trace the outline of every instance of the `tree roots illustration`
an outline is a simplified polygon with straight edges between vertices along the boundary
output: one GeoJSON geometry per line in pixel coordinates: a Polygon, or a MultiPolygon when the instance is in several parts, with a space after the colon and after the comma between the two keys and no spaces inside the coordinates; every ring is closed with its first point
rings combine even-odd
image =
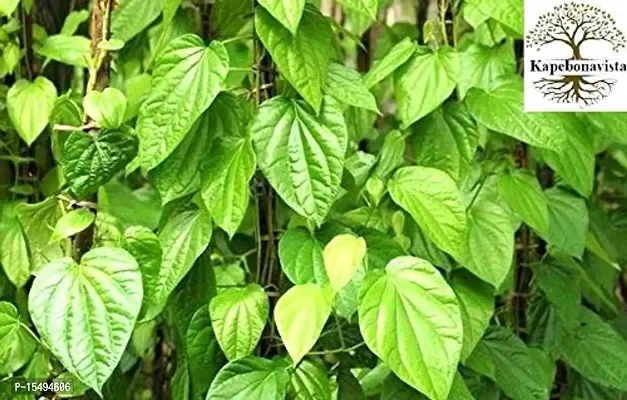
{"type": "Polygon", "coordinates": [[[573,103],[582,103],[588,106],[592,105],[609,96],[617,82],[615,79],[608,78],[600,79],[594,79],[588,76],[561,76],[554,78],[543,78],[534,82],[534,86],[547,98],[558,103],[566,104],[573,103]]]}

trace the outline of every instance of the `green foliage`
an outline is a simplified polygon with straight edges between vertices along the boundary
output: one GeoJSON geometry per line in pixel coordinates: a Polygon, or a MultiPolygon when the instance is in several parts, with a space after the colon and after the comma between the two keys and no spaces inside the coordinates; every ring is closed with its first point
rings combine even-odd
{"type": "Polygon", "coordinates": [[[346,400],[621,399],[627,394],[625,291],[627,252],[627,117],[622,113],[524,113],[523,68],[523,0],[211,0],[119,0],[35,2],[31,0],[0,0],[0,371],[0,399],[68,398],[208,400],[346,400]],[[10,392],[14,378],[75,382],[71,392],[21,394],[10,392]]]}

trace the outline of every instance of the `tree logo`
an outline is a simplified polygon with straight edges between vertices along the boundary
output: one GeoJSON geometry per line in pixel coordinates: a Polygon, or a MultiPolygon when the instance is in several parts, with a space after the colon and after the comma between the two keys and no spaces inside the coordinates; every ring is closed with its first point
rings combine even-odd
{"type": "MultiPolygon", "coordinates": [[[[531,86],[546,101],[557,106],[528,111],[579,111],[583,109],[598,111],[606,111],[602,104],[615,90],[623,73],[627,73],[627,65],[623,60],[616,58],[625,51],[625,37],[613,15],[601,8],[594,5],[572,2],[555,5],[552,10],[539,16],[532,28],[525,34],[525,44],[527,48],[536,50],[540,57],[536,59],[534,54],[527,54],[525,76],[527,87],[531,86]]],[[[610,105],[609,111],[616,111],[610,105]]],[[[526,110],[528,105],[526,95],[526,110]]]]}

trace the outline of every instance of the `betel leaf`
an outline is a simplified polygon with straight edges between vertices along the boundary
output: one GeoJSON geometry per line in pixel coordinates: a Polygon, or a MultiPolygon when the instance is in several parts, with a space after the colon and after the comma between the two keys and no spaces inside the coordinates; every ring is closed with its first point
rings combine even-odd
{"type": "Polygon", "coordinates": [[[89,11],[85,9],[74,11],[70,12],[65,19],[62,27],[60,33],[61,34],[69,36],[74,35],[82,23],[84,23],[89,17],[89,11]]]}
{"type": "Polygon", "coordinates": [[[222,368],[213,381],[207,394],[206,400],[239,400],[262,399],[285,399],[290,379],[288,372],[289,364],[283,359],[270,360],[253,356],[250,356],[231,362],[222,368]]]}
{"type": "Polygon", "coordinates": [[[50,239],[51,242],[55,242],[72,236],[84,230],[92,224],[95,218],[94,214],[87,209],[83,208],[79,208],[71,211],[60,218],[55,225],[53,233],[50,239]]]}
{"type": "MultiPolygon", "coordinates": [[[[338,390],[337,393],[337,400],[365,400],[366,396],[360,383],[349,369],[341,365],[337,377],[338,390]]],[[[379,365],[386,365],[382,363],[379,365]]]]}
{"type": "Polygon", "coordinates": [[[59,62],[65,64],[81,68],[87,68],[91,53],[90,40],[82,36],[69,36],[60,34],[47,37],[40,46],[34,46],[35,52],[42,56],[59,62]]]}
{"type": "Polygon", "coordinates": [[[549,221],[547,199],[536,177],[528,171],[522,170],[516,170],[510,173],[504,173],[499,176],[498,181],[498,186],[499,192],[510,206],[518,217],[542,236],[547,238],[548,232],[548,225],[549,221]]]}
{"type": "Polygon", "coordinates": [[[274,317],[278,331],[294,365],[297,365],[317,341],[331,312],[333,293],[328,286],[323,286],[316,284],[311,283],[302,285],[295,285],[279,298],[274,311],[274,317]]]}
{"type": "Polygon", "coordinates": [[[137,155],[137,139],[132,128],[123,126],[117,129],[108,129],[93,133],[78,131],[71,133],[65,143],[64,150],[65,178],[68,183],[71,193],[80,200],[97,191],[100,186],[106,183],[137,155]]]}
{"type": "Polygon", "coordinates": [[[208,307],[205,305],[196,311],[192,318],[186,333],[186,353],[191,385],[192,398],[201,398],[207,391],[213,379],[222,365],[224,357],[221,353],[217,340],[212,327],[211,320],[208,307]]]}
{"type": "Polygon", "coordinates": [[[384,270],[371,271],[363,282],[360,295],[359,316],[360,331],[368,347],[388,365],[400,379],[433,399],[440,400],[447,399],[459,361],[463,338],[461,313],[455,295],[442,276],[431,264],[418,258],[405,256],[393,259],[384,270]]]}
{"type": "Polygon", "coordinates": [[[203,178],[202,197],[205,204],[217,226],[226,231],[231,238],[236,232],[244,217],[248,207],[250,195],[249,190],[249,182],[256,170],[256,157],[251,140],[247,138],[224,138],[219,145],[215,146],[209,156],[212,161],[207,168],[203,178]]]}
{"type": "Polygon", "coordinates": [[[462,259],[465,252],[465,242],[466,216],[465,209],[458,186],[448,174],[433,168],[415,166],[398,169],[388,184],[388,188],[393,200],[409,213],[426,234],[436,245],[455,257],[462,259]]]}
{"type": "Polygon", "coordinates": [[[504,134],[538,147],[559,151],[563,149],[567,136],[571,134],[568,128],[568,119],[565,115],[557,113],[525,113],[523,109],[523,82],[518,78],[498,79],[488,91],[476,88],[470,89],[466,98],[466,103],[470,112],[476,120],[490,129],[504,134]]]}
{"type": "Polygon", "coordinates": [[[257,8],[255,15],[255,23],[256,31],[265,48],[269,51],[281,74],[313,108],[317,115],[320,110],[323,98],[322,93],[327,73],[327,68],[331,52],[331,45],[332,31],[327,21],[319,14],[309,9],[305,10],[296,35],[293,35],[276,20],[264,8],[257,8]]]}
{"type": "Polygon", "coordinates": [[[210,151],[215,138],[210,126],[211,116],[208,109],[197,120],[181,142],[165,160],[147,173],[151,182],[160,194],[162,204],[166,204],[172,201],[198,191],[201,186],[202,176],[207,155],[210,151]]]}
{"type": "Polygon", "coordinates": [[[585,248],[589,225],[588,211],[585,200],[575,195],[557,188],[553,188],[545,191],[547,199],[549,220],[548,233],[548,241],[551,245],[556,247],[575,257],[581,258],[585,248]]]}
{"type": "Polygon", "coordinates": [[[19,369],[28,362],[35,351],[37,345],[27,328],[20,321],[20,316],[16,307],[12,304],[3,300],[0,304],[0,374],[5,375],[11,374],[19,369]]]}
{"type": "Polygon", "coordinates": [[[259,110],[252,127],[254,144],[258,159],[259,166],[271,184],[286,203],[299,214],[310,219],[317,224],[321,224],[337,195],[341,180],[347,143],[347,134],[343,116],[336,107],[332,99],[326,98],[318,118],[297,102],[280,96],[263,103],[259,110]]]}
{"type": "Polygon", "coordinates": [[[376,20],[377,16],[377,12],[379,3],[379,0],[338,0],[338,2],[348,9],[353,10],[359,13],[368,17],[372,20],[376,20]]]}
{"type": "Polygon", "coordinates": [[[363,81],[367,88],[370,88],[384,80],[402,65],[407,62],[416,51],[416,46],[410,38],[406,38],[399,42],[386,54],[384,58],[374,65],[363,78],[363,81]]]}
{"type": "Polygon", "coordinates": [[[466,361],[483,335],[488,326],[494,311],[494,288],[462,270],[454,272],[449,281],[451,287],[455,293],[459,303],[463,327],[463,344],[460,358],[462,362],[466,361]]]}
{"type": "Polygon", "coordinates": [[[163,253],[161,245],[157,236],[151,229],[143,226],[133,226],[126,229],[124,233],[124,249],[128,251],[137,261],[141,271],[144,297],[144,302],[139,316],[140,320],[144,320],[146,305],[150,304],[150,300],[156,298],[159,286],[159,276],[163,253]]]}
{"type": "Polygon", "coordinates": [[[332,288],[337,293],[349,283],[359,267],[362,263],[366,254],[366,243],[364,239],[350,234],[342,234],[334,237],[325,247],[323,253],[324,266],[332,288]]]}
{"type": "Polygon", "coordinates": [[[566,262],[562,262],[557,258],[551,257],[538,264],[533,265],[534,285],[544,292],[546,298],[556,311],[562,325],[568,328],[572,328],[578,326],[579,317],[581,310],[580,270],[573,268],[572,263],[566,262]]]}
{"type": "Polygon", "coordinates": [[[9,116],[19,135],[29,146],[34,142],[48,124],[51,113],[57,97],[57,90],[53,83],[43,76],[39,76],[32,82],[22,79],[13,84],[7,93],[6,104],[9,116]]]}
{"type": "Polygon", "coordinates": [[[337,63],[329,63],[325,87],[325,92],[331,95],[339,102],[355,107],[363,108],[370,111],[379,113],[376,100],[374,96],[368,89],[363,82],[362,78],[358,72],[337,63]]]}
{"type": "Polygon", "coordinates": [[[287,230],[281,237],[278,247],[279,258],[281,265],[283,271],[291,281],[295,284],[318,283],[322,284],[328,282],[324,263],[322,247],[315,237],[304,227],[296,227],[287,230]]]}
{"type": "Polygon", "coordinates": [[[454,105],[447,105],[433,112],[413,126],[413,141],[417,165],[436,168],[446,172],[458,181],[469,172],[479,137],[477,128],[466,109],[461,103],[454,105]]]}
{"type": "Polygon", "coordinates": [[[112,15],[112,24],[111,29],[113,38],[127,42],[141,32],[160,16],[164,6],[164,0],[154,0],[150,1],[138,0],[125,0],[120,2],[119,6],[114,9],[112,15]]]}
{"type": "Polygon", "coordinates": [[[542,156],[549,166],[557,172],[564,182],[573,188],[584,197],[588,197],[592,192],[594,176],[595,152],[593,140],[585,125],[579,121],[571,120],[567,138],[564,147],[559,151],[554,151],[546,149],[541,149],[542,156]]]}
{"type": "Polygon", "coordinates": [[[30,276],[30,268],[29,251],[26,239],[23,232],[21,224],[16,213],[17,202],[0,202],[0,260],[5,274],[9,281],[18,288],[24,287],[30,276]]]}
{"type": "Polygon", "coordinates": [[[198,118],[211,104],[220,91],[228,73],[229,61],[227,51],[219,41],[213,41],[207,48],[198,36],[191,34],[185,34],[171,41],[156,60],[152,77],[154,86],[151,94],[141,108],[137,123],[137,131],[140,141],[140,157],[142,166],[147,172],[165,160],[177,147],[198,118]]]}
{"type": "Polygon", "coordinates": [[[573,332],[564,339],[561,347],[562,359],[568,364],[588,379],[599,384],[623,391],[627,391],[627,369],[624,364],[624,356],[627,352],[627,341],[608,324],[603,321],[598,315],[586,308],[582,308],[581,323],[573,332]]]}
{"type": "Polygon", "coordinates": [[[468,227],[466,235],[467,251],[464,266],[476,276],[498,289],[507,276],[511,268],[514,252],[514,236],[515,232],[512,213],[500,205],[487,199],[478,199],[468,211],[468,227]]]}
{"type": "Polygon", "coordinates": [[[158,315],[166,305],[169,295],[189,271],[197,258],[201,255],[208,245],[212,234],[212,228],[210,216],[204,208],[194,208],[179,210],[170,216],[158,235],[163,251],[163,257],[156,284],[153,298],[144,298],[145,311],[144,320],[152,319],[158,315]]]}
{"type": "Polygon", "coordinates": [[[125,119],[127,104],[126,96],[119,90],[114,88],[107,88],[103,91],[92,91],[87,94],[82,102],[87,115],[101,126],[105,128],[115,129],[121,126],[125,119]]]}
{"type": "Polygon", "coordinates": [[[231,361],[245,357],[251,354],[255,348],[260,338],[268,317],[269,309],[269,303],[268,298],[263,288],[256,284],[250,284],[242,288],[236,287],[226,289],[211,300],[209,308],[213,328],[220,346],[227,357],[231,361]]]}
{"type": "Polygon", "coordinates": [[[460,68],[458,54],[452,47],[442,46],[435,52],[425,46],[418,46],[409,60],[394,72],[394,88],[397,101],[397,112],[403,124],[403,129],[407,128],[415,122],[434,110],[447,99],[455,87],[460,68]],[[425,93],[430,93],[426,97],[425,93]]]}
{"type": "Polygon", "coordinates": [[[19,0],[4,0],[0,1],[0,15],[7,16],[11,16],[16,9],[20,2],[19,0]]]}
{"type": "Polygon", "coordinates": [[[383,140],[383,144],[380,150],[376,166],[373,172],[373,177],[377,177],[382,180],[387,178],[396,168],[402,164],[406,145],[404,135],[397,129],[386,134],[383,140]]]}
{"type": "Polygon", "coordinates": [[[470,88],[476,87],[487,91],[498,78],[509,75],[514,75],[516,66],[513,43],[511,41],[507,41],[495,47],[489,47],[478,44],[473,44],[460,53],[460,67],[461,65],[458,87],[460,96],[463,100],[470,88]]]}
{"type": "Polygon", "coordinates": [[[68,242],[52,243],[51,240],[55,226],[63,214],[62,206],[59,200],[54,197],[50,197],[40,203],[28,204],[24,203],[17,206],[17,213],[23,230],[28,241],[28,245],[31,262],[31,271],[35,273],[51,260],[65,256],[68,245],[68,242]]]}
{"type": "Polygon", "coordinates": [[[493,364],[494,379],[499,388],[509,397],[515,400],[546,400],[549,396],[549,387],[544,384],[544,375],[540,364],[536,362],[531,349],[526,346],[523,341],[506,328],[502,327],[491,327],[480,343],[477,348],[481,347],[493,364]]]}
{"type": "Polygon", "coordinates": [[[291,377],[290,384],[289,393],[294,399],[301,400],[331,400],[332,395],[330,381],[325,368],[323,364],[312,359],[304,359],[295,370],[291,377]]]}
{"type": "Polygon", "coordinates": [[[207,157],[216,142],[222,138],[242,138],[246,136],[248,125],[252,117],[252,105],[241,97],[223,91],[216,98],[207,111],[204,112],[174,151],[167,157],[165,161],[149,172],[149,178],[157,188],[161,195],[163,204],[199,190],[203,183],[203,177],[207,169],[213,162],[212,157],[207,157]]]}
{"type": "Polygon", "coordinates": [[[259,0],[259,4],[267,10],[271,15],[294,35],[296,35],[305,6],[305,0],[259,0]]]}
{"type": "Polygon", "coordinates": [[[523,30],[523,0],[473,0],[470,2],[479,8],[480,12],[498,21],[506,27],[509,28],[516,38],[522,38],[523,30]]]}
{"type": "Polygon", "coordinates": [[[36,278],[31,289],[28,302],[30,315],[41,337],[64,367],[100,394],[105,381],[109,378],[120,359],[129,340],[141,306],[142,294],[141,274],[137,263],[129,253],[119,248],[101,247],[87,252],[82,258],[80,264],[69,258],[57,259],[43,268],[36,278]]]}

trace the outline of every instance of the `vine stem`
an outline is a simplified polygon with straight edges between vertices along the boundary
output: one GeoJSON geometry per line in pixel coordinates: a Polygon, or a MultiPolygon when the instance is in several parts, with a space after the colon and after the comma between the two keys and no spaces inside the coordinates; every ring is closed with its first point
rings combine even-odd
{"type": "Polygon", "coordinates": [[[365,342],[361,342],[355,345],[348,347],[344,347],[336,349],[319,351],[311,351],[306,354],[311,355],[325,355],[349,352],[356,350],[365,345],[365,342]]]}

